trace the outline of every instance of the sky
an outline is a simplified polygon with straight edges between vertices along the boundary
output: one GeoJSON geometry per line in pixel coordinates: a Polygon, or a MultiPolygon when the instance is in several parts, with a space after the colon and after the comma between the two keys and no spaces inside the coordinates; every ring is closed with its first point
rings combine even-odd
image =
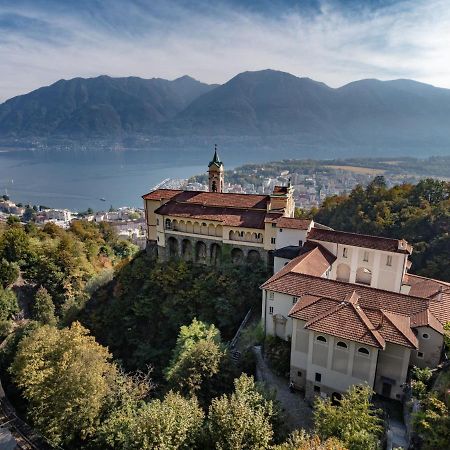
{"type": "Polygon", "coordinates": [[[186,74],[208,83],[223,83],[242,71],[270,68],[312,78],[335,87],[363,78],[393,79],[409,78],[450,89],[450,0],[197,0],[0,0],[0,102],[62,79],[100,75],[154,77],[173,79],[186,74]]]}

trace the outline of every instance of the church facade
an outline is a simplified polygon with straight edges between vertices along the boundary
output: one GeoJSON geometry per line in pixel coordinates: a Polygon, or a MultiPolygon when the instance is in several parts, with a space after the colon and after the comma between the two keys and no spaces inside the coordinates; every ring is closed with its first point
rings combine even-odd
{"type": "Polygon", "coordinates": [[[158,189],[143,196],[147,229],[147,247],[156,251],[159,259],[181,258],[185,260],[203,264],[218,265],[225,257],[236,263],[262,261],[270,265],[272,261],[272,254],[276,247],[276,221],[282,217],[293,217],[295,206],[293,198],[293,190],[291,186],[276,186],[271,195],[236,194],[224,192],[224,167],[215,148],[214,156],[208,166],[208,192],[158,189]]]}

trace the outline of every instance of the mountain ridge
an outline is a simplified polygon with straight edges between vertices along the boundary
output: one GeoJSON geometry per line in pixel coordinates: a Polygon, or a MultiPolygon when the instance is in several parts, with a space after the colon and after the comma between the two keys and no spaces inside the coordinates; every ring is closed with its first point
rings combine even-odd
{"type": "Polygon", "coordinates": [[[0,105],[0,137],[23,138],[57,136],[79,139],[96,137],[151,136],[195,138],[219,136],[237,139],[248,136],[255,139],[289,141],[290,145],[366,146],[381,148],[401,146],[407,148],[425,146],[450,148],[450,90],[407,79],[388,80],[366,79],[354,81],[335,89],[321,82],[279,71],[267,69],[259,71],[248,71],[238,74],[222,85],[206,84],[187,75],[175,79],[124,77],[116,78],[103,75],[91,78],[78,77],[68,80],[59,80],[51,85],[8,100],[0,105]]]}

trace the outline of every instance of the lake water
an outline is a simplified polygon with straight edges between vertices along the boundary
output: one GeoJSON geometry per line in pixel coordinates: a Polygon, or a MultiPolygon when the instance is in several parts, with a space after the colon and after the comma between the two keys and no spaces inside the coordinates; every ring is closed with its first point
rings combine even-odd
{"type": "MultiPolygon", "coordinates": [[[[191,150],[173,150],[82,152],[30,151],[0,151],[0,194],[7,192],[11,199],[16,202],[43,205],[56,208],[68,208],[74,210],[85,210],[90,207],[98,211],[109,207],[132,206],[142,207],[142,195],[148,192],[158,183],[166,178],[185,178],[197,174],[205,173],[213,152],[211,149],[198,151],[191,150]]],[[[219,152],[227,170],[248,162],[259,162],[272,159],[268,154],[265,159],[256,149],[252,152],[233,151],[219,152]]]]}

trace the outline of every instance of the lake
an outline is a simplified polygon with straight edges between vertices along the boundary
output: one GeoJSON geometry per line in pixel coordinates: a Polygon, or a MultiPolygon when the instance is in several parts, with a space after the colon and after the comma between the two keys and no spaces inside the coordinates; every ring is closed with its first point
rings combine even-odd
{"type": "MultiPolygon", "coordinates": [[[[158,183],[166,178],[185,178],[206,172],[208,162],[212,159],[213,150],[186,150],[147,150],[90,152],[34,151],[0,151],[0,194],[7,192],[13,201],[28,204],[44,205],[56,208],[67,208],[78,211],[85,210],[90,207],[96,210],[103,210],[111,205],[115,207],[130,206],[142,207],[141,196],[149,191],[158,183]]],[[[226,170],[248,162],[261,162],[275,158],[268,155],[262,156],[258,150],[248,151],[222,151],[218,150],[226,170]]]]}

